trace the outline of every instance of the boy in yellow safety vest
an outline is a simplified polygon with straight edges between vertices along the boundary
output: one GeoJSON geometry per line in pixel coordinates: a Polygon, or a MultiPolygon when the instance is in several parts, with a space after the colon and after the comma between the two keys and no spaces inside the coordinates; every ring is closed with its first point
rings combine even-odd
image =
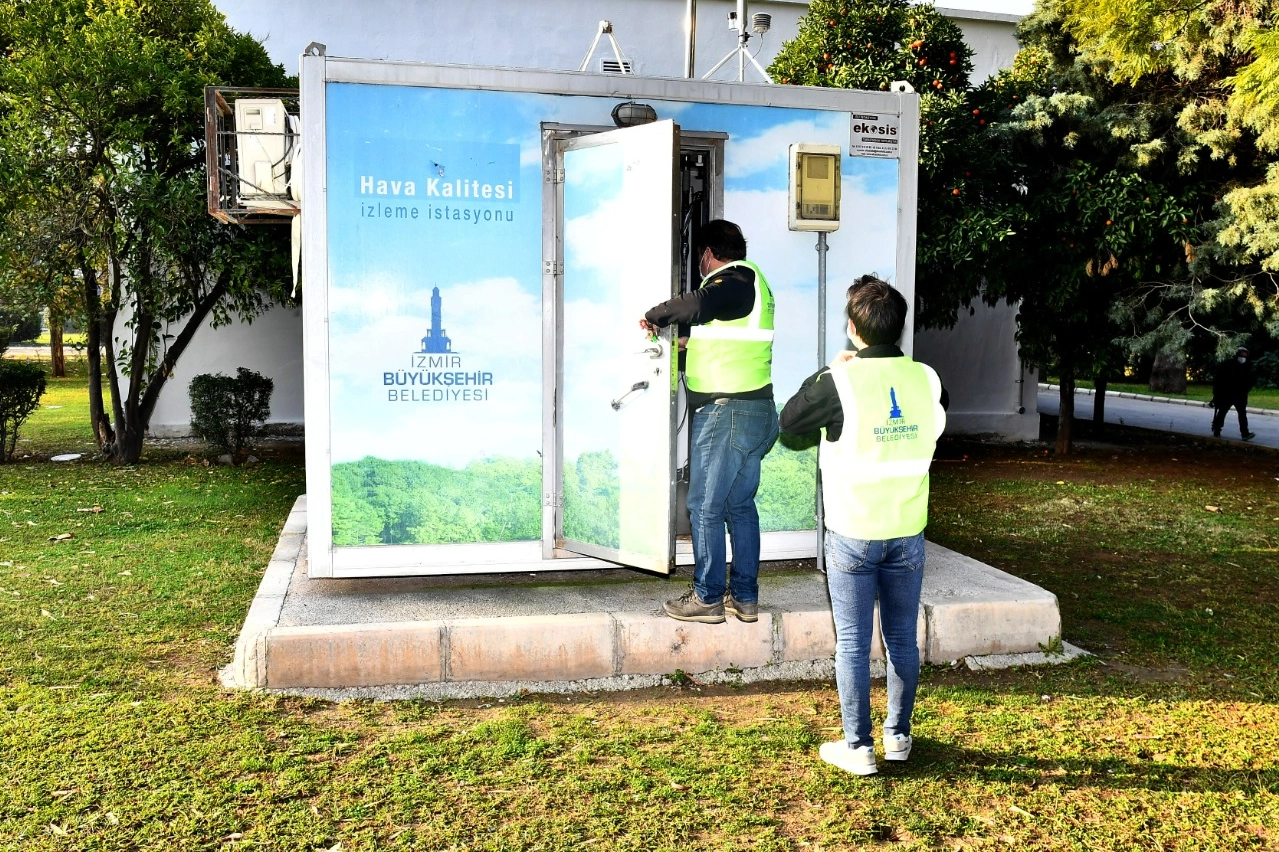
{"type": "Polygon", "coordinates": [[[836,673],[845,738],[820,746],[821,759],[857,775],[877,773],[871,726],[869,661],[876,600],[887,657],[888,710],[883,729],[885,759],[905,762],[912,748],[911,721],[920,667],[916,630],[925,555],[929,469],[936,443],[945,426],[944,392],[938,375],[928,366],[914,361],[897,346],[909,311],[905,298],[887,282],[865,275],[849,288],[846,308],[849,338],[858,351],[841,351],[828,366],[807,379],[781,412],[781,429],[792,434],[822,430],[819,456],[826,529],[825,562],[836,632],[836,673]]]}

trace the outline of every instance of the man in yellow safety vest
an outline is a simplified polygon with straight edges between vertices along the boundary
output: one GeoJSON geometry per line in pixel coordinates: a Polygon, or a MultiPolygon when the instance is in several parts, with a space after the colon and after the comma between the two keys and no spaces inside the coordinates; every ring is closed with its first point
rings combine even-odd
{"type": "Polygon", "coordinates": [[[746,259],[746,242],[738,226],[723,219],[706,222],[699,236],[699,271],[703,277],[699,288],[650,308],[639,324],[647,333],[672,324],[689,326],[685,368],[688,409],[692,411],[688,503],[695,558],[694,585],[683,597],[664,603],[665,613],[678,620],[711,623],[724,622],[726,610],[743,622],[757,622],[760,533],[755,498],[760,479],[761,460],[777,439],[778,428],[771,376],[774,298],[761,270],[746,259]],[[725,529],[731,538],[733,556],[731,576],[727,570],[725,529]]]}
{"type": "Polygon", "coordinates": [[[845,738],[820,747],[821,759],[857,775],[877,773],[871,726],[869,661],[875,605],[878,598],[881,630],[887,653],[887,714],[884,724],[884,750],[887,761],[906,761],[912,748],[911,721],[920,667],[916,631],[925,556],[929,469],[937,441],[945,426],[944,394],[939,377],[929,366],[914,361],[897,346],[909,311],[905,298],[888,283],[865,275],[849,288],[846,308],[849,338],[858,351],[841,351],[830,364],[806,380],[781,413],[781,428],[791,434],[823,430],[819,453],[826,531],[825,562],[836,632],[836,674],[845,738]]]}

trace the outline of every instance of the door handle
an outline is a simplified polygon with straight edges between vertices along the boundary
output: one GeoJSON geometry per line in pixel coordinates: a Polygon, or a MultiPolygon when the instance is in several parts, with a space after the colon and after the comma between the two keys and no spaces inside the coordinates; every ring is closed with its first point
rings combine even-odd
{"type": "Polygon", "coordinates": [[[662,357],[664,353],[664,350],[659,340],[653,345],[639,351],[635,354],[647,354],[652,359],[657,359],[662,357]]]}
{"type": "Polygon", "coordinates": [[[622,404],[627,397],[636,392],[649,388],[649,383],[646,379],[635,383],[628,391],[618,398],[611,401],[611,406],[613,410],[619,410],[622,404]]]}

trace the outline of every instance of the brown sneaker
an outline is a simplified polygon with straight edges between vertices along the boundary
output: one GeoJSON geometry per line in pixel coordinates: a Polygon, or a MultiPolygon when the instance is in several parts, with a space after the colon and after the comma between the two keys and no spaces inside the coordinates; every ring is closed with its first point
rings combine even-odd
{"type": "Polygon", "coordinates": [[[724,601],[724,607],[727,612],[733,614],[739,621],[751,623],[758,621],[758,603],[749,603],[736,601],[730,593],[726,593],[724,601]]]}
{"type": "Polygon", "coordinates": [[[683,621],[709,623],[721,623],[725,621],[723,601],[715,604],[706,604],[699,597],[694,589],[690,588],[684,595],[677,599],[665,602],[664,607],[665,613],[672,618],[683,621]]]}

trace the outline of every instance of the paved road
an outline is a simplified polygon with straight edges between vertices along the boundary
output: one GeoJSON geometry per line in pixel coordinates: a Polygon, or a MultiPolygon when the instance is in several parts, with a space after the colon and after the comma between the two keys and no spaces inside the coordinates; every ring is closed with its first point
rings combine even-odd
{"type": "MultiPolygon", "coordinates": [[[[21,345],[15,344],[9,346],[5,351],[6,355],[26,358],[41,357],[47,359],[50,357],[50,351],[47,345],[40,346],[32,345],[21,345]]],[[[66,349],[70,350],[69,345],[66,349]]]]}
{"type": "MultiPolygon", "coordinates": [[[[1105,422],[1208,438],[1211,434],[1212,409],[1197,403],[1184,404],[1179,400],[1165,402],[1137,399],[1108,394],[1105,405],[1105,422]]],[[[1249,429],[1257,435],[1250,443],[1279,449],[1279,412],[1266,413],[1249,410],[1249,429]]],[[[1055,386],[1047,390],[1040,386],[1038,398],[1038,411],[1043,414],[1057,415],[1059,408],[1059,395],[1055,386]]],[[[1094,398],[1091,392],[1077,391],[1075,399],[1075,416],[1077,420],[1092,418],[1094,398]]],[[[1221,440],[1239,442],[1240,438],[1236,413],[1232,410],[1227,416],[1221,440]]]]}

